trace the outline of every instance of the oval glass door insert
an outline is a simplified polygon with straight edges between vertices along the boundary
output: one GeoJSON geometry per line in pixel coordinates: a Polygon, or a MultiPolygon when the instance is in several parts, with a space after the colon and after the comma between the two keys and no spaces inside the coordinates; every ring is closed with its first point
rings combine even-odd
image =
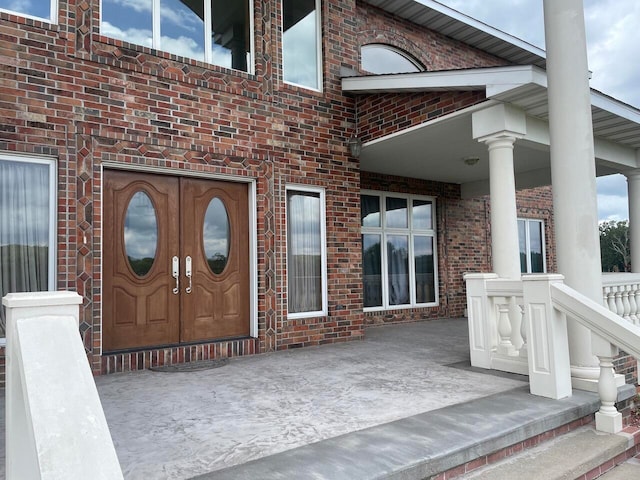
{"type": "Polygon", "coordinates": [[[158,238],[158,229],[156,212],[149,196],[144,191],[138,191],[132,197],[126,211],[124,231],[124,242],[126,254],[130,265],[137,276],[142,277],[148,274],[152,267],[155,260],[158,238]]]}
{"type": "Polygon", "coordinates": [[[203,227],[203,241],[205,253],[209,267],[214,274],[219,274],[223,272],[227,264],[228,260],[230,240],[230,233],[228,213],[224,204],[220,199],[216,197],[211,200],[206,210],[203,227]]]}

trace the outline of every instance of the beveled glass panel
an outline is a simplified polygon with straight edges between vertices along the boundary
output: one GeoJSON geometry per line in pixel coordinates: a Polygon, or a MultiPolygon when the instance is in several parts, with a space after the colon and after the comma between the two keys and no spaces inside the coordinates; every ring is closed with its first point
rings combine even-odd
{"type": "Polygon", "coordinates": [[[140,277],[147,275],[151,269],[155,260],[158,241],[158,223],[155,208],[149,196],[143,191],[138,191],[132,196],[125,215],[124,238],[125,249],[129,263],[133,271],[140,277]]]}
{"type": "Polygon", "coordinates": [[[376,195],[361,195],[361,222],[363,227],[380,227],[380,197],[376,195]]]}
{"type": "Polygon", "coordinates": [[[223,272],[228,262],[230,241],[230,231],[229,220],[227,210],[223,202],[218,198],[213,198],[210,202],[205,214],[202,234],[205,253],[209,267],[214,274],[219,274],[223,272]]]}
{"type": "Polygon", "coordinates": [[[363,261],[364,307],[377,307],[382,306],[382,271],[381,248],[381,235],[377,234],[362,234],[363,261]]]}
{"type": "Polygon", "coordinates": [[[432,202],[427,200],[414,200],[412,212],[413,226],[414,229],[433,229],[432,210],[432,202]]]}
{"type": "Polygon", "coordinates": [[[409,291],[409,265],[408,236],[402,235],[387,235],[387,242],[388,293],[389,305],[400,305],[409,304],[410,300],[409,291]]]}
{"type": "Polygon", "coordinates": [[[414,255],[415,275],[416,303],[435,303],[434,261],[433,248],[433,238],[428,236],[414,236],[414,255]]]}
{"type": "Polygon", "coordinates": [[[408,228],[408,219],[407,198],[386,197],[386,228],[408,228]]]}

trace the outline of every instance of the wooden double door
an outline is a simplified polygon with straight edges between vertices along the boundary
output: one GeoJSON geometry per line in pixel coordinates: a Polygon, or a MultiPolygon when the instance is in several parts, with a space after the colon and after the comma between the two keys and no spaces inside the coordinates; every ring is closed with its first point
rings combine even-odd
{"type": "Polygon", "coordinates": [[[248,336],[250,328],[248,186],[242,183],[106,170],[104,186],[103,259],[103,350],[108,351],[248,336]]]}

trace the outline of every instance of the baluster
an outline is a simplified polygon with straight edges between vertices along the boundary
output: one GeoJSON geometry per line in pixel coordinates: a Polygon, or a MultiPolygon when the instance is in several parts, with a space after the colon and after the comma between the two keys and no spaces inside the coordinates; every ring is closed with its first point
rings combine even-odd
{"type": "Polygon", "coordinates": [[[621,286],[622,290],[623,315],[622,313],[622,315],[624,319],[629,320],[630,307],[629,298],[629,293],[630,287],[627,285],[623,285],[625,286],[621,286]]]}
{"type": "Polygon", "coordinates": [[[618,286],[614,287],[611,287],[615,289],[615,307],[616,305],[615,313],[616,313],[620,316],[622,316],[624,312],[624,307],[622,301],[622,294],[623,286],[618,286]]]}
{"type": "Polygon", "coordinates": [[[513,356],[516,352],[515,348],[511,341],[511,336],[512,330],[509,312],[509,303],[502,303],[498,305],[498,325],[499,343],[497,347],[497,353],[505,355],[513,356]]]}
{"type": "Polygon", "coordinates": [[[524,305],[520,307],[521,309],[521,335],[523,342],[523,344],[519,351],[520,357],[524,359],[528,359],[527,331],[528,325],[528,317],[525,310],[524,305]]]}
{"type": "Polygon", "coordinates": [[[618,313],[617,312],[615,301],[615,287],[606,287],[607,294],[607,298],[608,300],[607,305],[610,311],[614,313],[618,313]]]}
{"type": "Polygon", "coordinates": [[[614,376],[613,361],[612,357],[599,356],[600,366],[600,372],[598,388],[601,404],[599,411],[595,414],[596,420],[596,429],[600,431],[604,431],[608,433],[618,433],[622,428],[622,422],[621,415],[616,409],[615,404],[617,397],[617,389],[614,376]]]}
{"type": "Polygon", "coordinates": [[[609,296],[610,288],[606,286],[603,286],[603,306],[604,304],[605,308],[609,308],[609,304],[608,300],[609,296]]]}
{"type": "Polygon", "coordinates": [[[634,324],[639,325],[640,325],[640,284],[636,284],[634,285],[635,289],[634,293],[636,305],[636,317],[634,320],[634,324]]]}
{"type": "Polygon", "coordinates": [[[511,342],[515,349],[516,350],[515,355],[517,355],[524,342],[521,333],[522,315],[522,311],[518,305],[516,296],[509,299],[509,311],[511,326],[511,342]]]}
{"type": "Polygon", "coordinates": [[[629,315],[631,324],[632,323],[636,324],[638,319],[637,315],[637,311],[638,305],[637,307],[636,297],[638,286],[637,284],[633,284],[629,286],[630,292],[629,290],[629,295],[630,311],[629,315]]]}

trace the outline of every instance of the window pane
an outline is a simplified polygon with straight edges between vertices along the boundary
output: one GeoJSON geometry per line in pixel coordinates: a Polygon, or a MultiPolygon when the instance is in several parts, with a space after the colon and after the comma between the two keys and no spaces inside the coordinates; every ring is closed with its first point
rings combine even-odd
{"type": "Polygon", "coordinates": [[[319,89],[318,80],[318,63],[319,47],[318,42],[316,0],[283,0],[283,68],[285,81],[315,89],[319,89]]]}
{"type": "Polygon", "coordinates": [[[531,273],[544,273],[544,256],[542,240],[542,223],[537,221],[530,221],[529,226],[530,260],[531,266],[531,273]]]}
{"type": "Polygon", "coordinates": [[[380,196],[365,195],[361,195],[361,219],[363,227],[380,227],[380,196]]]}
{"type": "MultiPolygon", "coordinates": [[[[48,291],[49,261],[49,229],[51,212],[49,182],[49,165],[33,163],[0,160],[0,298],[11,292],[48,291]]],[[[5,309],[0,307],[0,336],[4,337],[5,309]]]]}
{"type": "Polygon", "coordinates": [[[0,9],[11,11],[18,14],[36,17],[51,21],[51,0],[20,1],[14,0],[0,0],[0,9]]]}
{"type": "Polygon", "coordinates": [[[287,238],[288,242],[287,257],[288,295],[289,313],[322,311],[322,282],[321,209],[320,194],[313,192],[303,192],[287,191],[287,238]]]}
{"type": "Polygon", "coordinates": [[[396,73],[417,72],[422,70],[414,62],[397,50],[388,46],[371,44],[373,45],[366,45],[361,48],[361,65],[363,70],[375,74],[396,73]]]}
{"type": "Polygon", "coordinates": [[[145,276],[151,269],[155,259],[158,240],[158,229],[157,218],[155,208],[148,195],[142,191],[138,191],[132,197],[127,209],[124,221],[124,243],[127,256],[130,265],[135,274],[141,277],[145,276]]]}
{"type": "Polygon", "coordinates": [[[416,303],[428,303],[435,302],[434,260],[433,251],[433,238],[425,236],[418,236],[414,238],[414,253],[416,286],[416,303]]]}
{"type": "Polygon", "coordinates": [[[389,305],[401,305],[408,304],[410,300],[409,293],[409,274],[408,251],[408,236],[390,235],[387,238],[388,292],[389,305]]]}
{"type": "Polygon", "coordinates": [[[226,208],[223,202],[218,198],[213,198],[210,203],[206,211],[203,226],[203,242],[205,253],[209,267],[213,273],[218,274],[222,273],[227,265],[229,252],[230,236],[229,220],[226,208]]]}
{"type": "Polygon", "coordinates": [[[386,197],[386,227],[391,228],[408,228],[407,203],[407,199],[402,198],[386,197]]]}
{"type": "Polygon", "coordinates": [[[153,30],[152,15],[152,0],[139,0],[135,2],[125,2],[121,0],[102,0],[101,9],[102,22],[101,25],[101,34],[105,36],[122,40],[132,43],[148,47],[152,47],[153,30]]]}
{"type": "Polygon", "coordinates": [[[364,294],[363,292],[364,307],[375,307],[382,306],[382,278],[381,271],[382,267],[381,256],[381,236],[376,234],[366,234],[362,236],[363,254],[363,274],[364,294]]]}
{"type": "Polygon", "coordinates": [[[183,2],[179,0],[161,0],[160,15],[160,26],[161,40],[160,49],[180,56],[204,61],[204,38],[203,5],[202,0],[183,2]]]}
{"type": "Polygon", "coordinates": [[[529,273],[527,267],[527,258],[526,235],[526,225],[524,220],[518,220],[518,227],[519,249],[521,269],[521,273],[529,273]]]}
{"type": "Polygon", "coordinates": [[[413,229],[432,229],[432,202],[424,200],[413,200],[413,209],[412,213],[413,223],[413,229]]]}
{"type": "Polygon", "coordinates": [[[225,67],[244,71],[248,71],[251,47],[251,36],[249,0],[211,0],[212,54],[211,63],[225,67]]]}

